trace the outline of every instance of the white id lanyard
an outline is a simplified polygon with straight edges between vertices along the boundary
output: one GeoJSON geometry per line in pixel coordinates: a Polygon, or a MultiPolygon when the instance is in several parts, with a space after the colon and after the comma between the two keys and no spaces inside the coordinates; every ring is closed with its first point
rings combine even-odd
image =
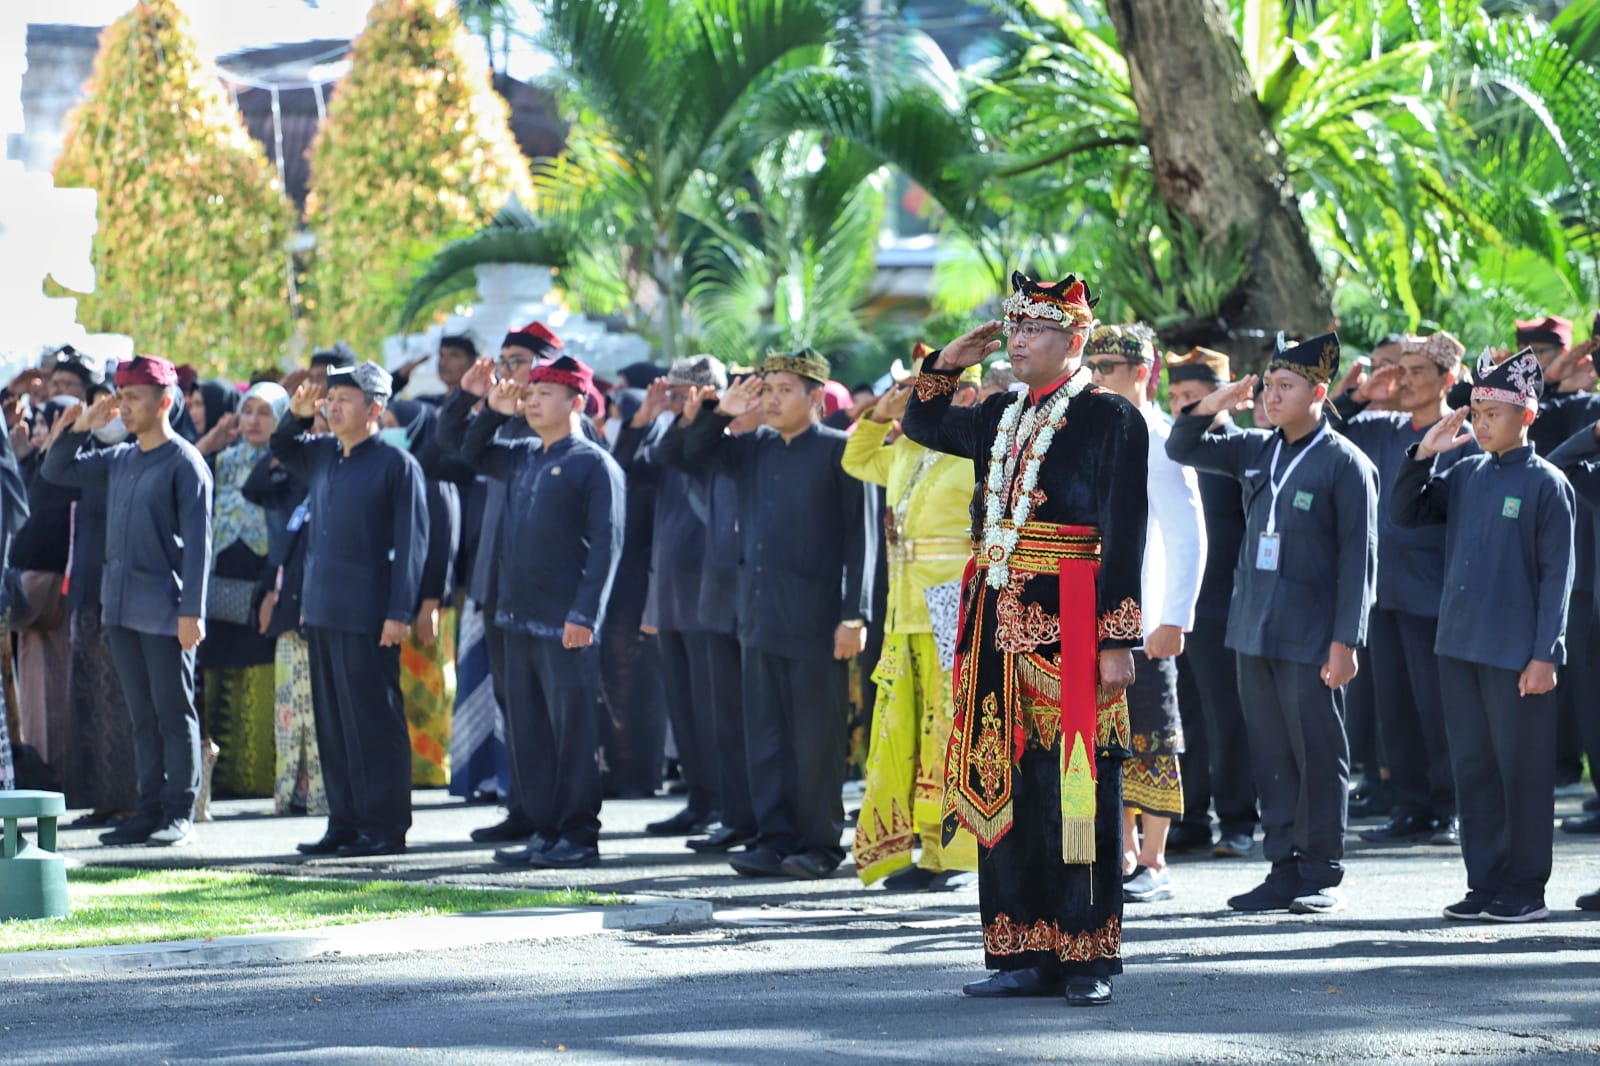
{"type": "Polygon", "coordinates": [[[1279,567],[1279,537],[1276,531],[1276,521],[1278,501],[1284,486],[1290,481],[1295,470],[1328,431],[1328,425],[1325,421],[1315,436],[1289,463],[1281,480],[1275,476],[1283,445],[1282,436],[1276,443],[1269,469],[1269,485],[1271,497],[1266,530],[1259,538],[1256,569],[1275,572],[1279,567]]]}

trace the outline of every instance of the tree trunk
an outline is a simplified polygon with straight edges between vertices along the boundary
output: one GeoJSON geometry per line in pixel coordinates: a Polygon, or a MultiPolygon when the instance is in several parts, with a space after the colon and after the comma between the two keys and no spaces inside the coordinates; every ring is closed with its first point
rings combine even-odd
{"type": "Polygon", "coordinates": [[[1314,334],[1327,329],[1332,316],[1331,299],[1304,222],[1288,188],[1282,151],[1257,99],[1226,5],[1219,0],[1107,0],[1106,5],[1130,71],[1131,89],[1152,159],[1156,189],[1168,209],[1192,222],[1206,237],[1224,241],[1234,228],[1245,235],[1249,269],[1242,286],[1240,311],[1225,324],[1228,329],[1286,330],[1314,334]]]}

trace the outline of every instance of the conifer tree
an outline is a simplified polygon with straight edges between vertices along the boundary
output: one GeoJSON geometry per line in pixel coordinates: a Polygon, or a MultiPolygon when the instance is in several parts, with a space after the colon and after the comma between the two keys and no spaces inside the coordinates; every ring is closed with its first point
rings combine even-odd
{"type": "Polygon", "coordinates": [[[480,48],[466,32],[451,0],[377,0],[354,47],[349,73],[339,82],[312,150],[308,221],[316,240],[309,297],[318,343],[345,338],[365,357],[377,358],[380,338],[397,329],[397,319],[413,280],[435,250],[482,227],[514,194],[527,206],[533,203],[529,166],[510,132],[508,107],[494,90],[480,48]]]}
{"type": "Polygon", "coordinates": [[[138,350],[197,365],[204,374],[242,375],[281,356],[293,330],[288,242],[294,213],[264,152],[250,136],[212,67],[204,61],[176,0],[138,0],[133,9],[104,31],[86,94],[68,117],[63,149],[54,169],[57,186],[93,188],[98,194],[98,230],[93,241],[96,292],[79,297],[79,318],[90,330],[131,335],[138,350]]]}

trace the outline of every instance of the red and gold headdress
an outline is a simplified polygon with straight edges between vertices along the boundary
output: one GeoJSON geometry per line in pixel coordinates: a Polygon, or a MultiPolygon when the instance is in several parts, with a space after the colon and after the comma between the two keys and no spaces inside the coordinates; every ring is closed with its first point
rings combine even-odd
{"type": "Polygon", "coordinates": [[[1012,321],[1027,319],[1043,319],[1071,326],[1086,326],[1094,323],[1093,309],[1098,302],[1085,283],[1072,274],[1056,283],[1040,283],[1015,270],[1012,275],[1013,292],[1001,305],[1006,318],[1012,321]]]}

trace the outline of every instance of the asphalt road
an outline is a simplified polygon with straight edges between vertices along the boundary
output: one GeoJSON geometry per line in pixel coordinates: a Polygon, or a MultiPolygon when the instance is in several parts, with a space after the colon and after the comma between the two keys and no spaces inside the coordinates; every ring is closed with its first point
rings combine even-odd
{"type": "MultiPolygon", "coordinates": [[[[1458,854],[1425,845],[1385,850],[1351,844],[1348,912],[1322,918],[1231,916],[1222,901],[1262,876],[1259,861],[1181,860],[1178,899],[1128,911],[1125,973],[1111,1007],[1076,1011],[1055,1000],[996,1002],[965,999],[958,986],[981,973],[975,892],[918,897],[862,889],[846,872],[817,883],[743,881],[715,862],[639,832],[644,822],[672,811],[665,799],[608,806],[605,866],[575,875],[509,874],[484,866],[485,850],[458,843],[464,830],[492,816],[421,794],[412,854],[357,864],[296,864],[285,854],[292,841],[316,836],[315,822],[250,817],[247,803],[202,831],[201,846],[183,853],[121,852],[116,860],[205,862],[241,867],[500,883],[567,882],[714,899],[720,920],[699,926],[379,958],[16,983],[0,998],[0,1053],[8,1066],[39,1063],[602,1062],[1295,1062],[1460,1061],[1600,1061],[1600,921],[1570,909],[1573,896],[1600,885],[1600,841],[1558,835],[1553,921],[1518,928],[1445,922],[1436,915],[1462,888],[1458,854]]],[[[114,856],[87,847],[75,854],[93,862],[114,856]]]]}

